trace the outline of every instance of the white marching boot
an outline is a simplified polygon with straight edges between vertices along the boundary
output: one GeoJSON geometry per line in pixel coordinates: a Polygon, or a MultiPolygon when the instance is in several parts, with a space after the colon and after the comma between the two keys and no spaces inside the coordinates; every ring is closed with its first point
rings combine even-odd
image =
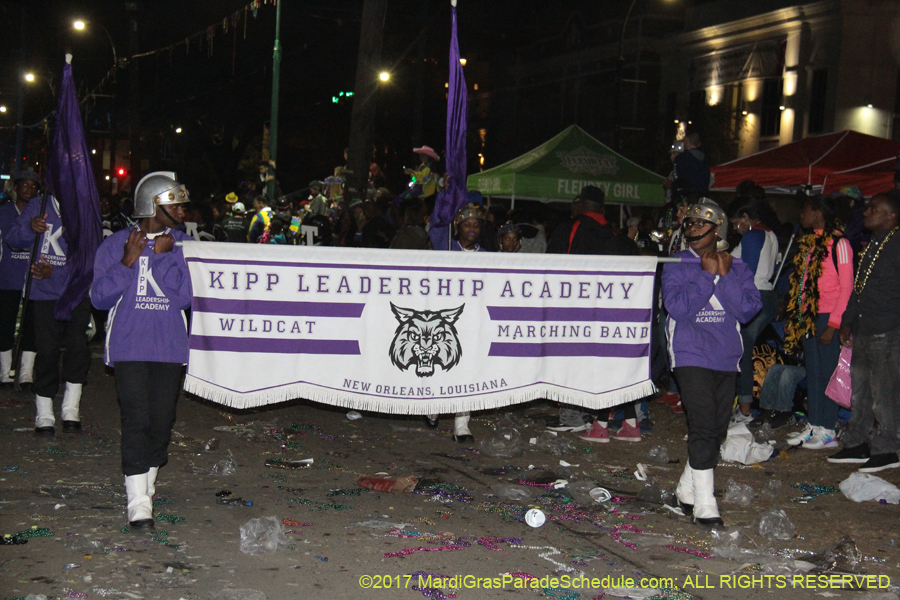
{"type": "Polygon", "coordinates": [[[694,523],[710,527],[718,525],[720,526],[725,525],[720,515],[714,495],[714,468],[702,470],[696,470],[692,469],[693,489],[694,501],[693,511],[694,523]]]}
{"type": "Polygon", "coordinates": [[[159,467],[151,467],[148,472],[148,489],[147,493],[151,500],[151,507],[152,505],[152,500],[155,494],[155,483],[158,473],[159,467]]]}
{"type": "Polygon", "coordinates": [[[63,424],[63,430],[67,432],[81,431],[80,412],[80,402],[83,384],[79,384],[66,382],[64,395],[61,410],[61,416],[63,424]]]}
{"type": "Polygon", "coordinates": [[[13,379],[10,375],[13,357],[12,356],[12,350],[8,350],[0,352],[0,385],[7,385],[13,383],[13,379]]]}
{"type": "Polygon", "coordinates": [[[678,505],[686,516],[692,516],[694,505],[693,476],[693,472],[688,462],[685,466],[685,468],[677,485],[675,494],[678,505]]]}
{"type": "Polygon", "coordinates": [[[453,439],[457,442],[474,442],[474,438],[468,426],[470,418],[470,412],[455,413],[453,439]]]}
{"type": "Polygon", "coordinates": [[[127,498],[127,515],[129,526],[136,529],[147,528],[153,528],[155,525],[153,519],[152,502],[151,498],[148,494],[148,473],[138,475],[126,476],[125,483],[127,498]]]}
{"type": "Polygon", "coordinates": [[[22,354],[19,367],[21,371],[19,378],[19,384],[33,384],[33,379],[34,365],[36,356],[36,352],[30,351],[23,351],[22,354]]]}
{"type": "Polygon", "coordinates": [[[55,431],[55,418],[53,414],[53,403],[52,398],[35,395],[36,408],[35,433],[41,435],[54,435],[55,431]]]}

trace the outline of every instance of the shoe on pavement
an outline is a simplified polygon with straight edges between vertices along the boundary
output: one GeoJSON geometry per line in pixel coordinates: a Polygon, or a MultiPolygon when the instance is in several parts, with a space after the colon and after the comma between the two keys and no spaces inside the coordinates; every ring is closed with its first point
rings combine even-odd
{"type": "Polygon", "coordinates": [[[628,442],[641,442],[641,433],[640,428],[636,425],[631,425],[625,420],[619,430],[612,435],[612,439],[628,442]]]}
{"type": "Polygon", "coordinates": [[[682,403],[679,399],[679,402],[671,407],[672,411],[677,414],[683,414],[685,411],[682,403]]]}
{"type": "Polygon", "coordinates": [[[739,408],[735,408],[730,420],[730,425],[745,424],[750,424],[754,420],[752,415],[745,415],[741,412],[739,408]]]}
{"type": "Polygon", "coordinates": [[[798,446],[809,440],[813,433],[813,426],[807,422],[804,428],[800,431],[789,435],[787,439],[787,444],[794,446],[798,446]]]}
{"type": "Polygon", "coordinates": [[[456,413],[454,420],[454,428],[452,437],[455,443],[474,443],[474,437],[468,427],[470,416],[470,412],[465,412],[461,413],[456,413]]]}
{"type": "Polygon", "coordinates": [[[653,424],[648,417],[646,417],[640,421],[640,432],[643,434],[648,435],[653,433],[653,424]]]}
{"type": "Polygon", "coordinates": [[[557,432],[578,432],[587,431],[591,429],[592,424],[589,422],[582,423],[581,425],[564,425],[558,420],[551,421],[546,424],[545,429],[557,432]]]}
{"type": "Polygon", "coordinates": [[[793,413],[770,410],[753,419],[747,426],[751,429],[757,429],[765,424],[769,425],[771,429],[776,430],[795,423],[795,419],[793,413]]]}
{"type": "Polygon", "coordinates": [[[887,469],[900,467],[900,460],[895,452],[883,454],[873,455],[864,465],[859,468],[859,472],[866,473],[872,473],[887,469]]]}
{"type": "Polygon", "coordinates": [[[826,459],[830,463],[857,463],[862,464],[867,462],[871,457],[869,445],[864,443],[859,445],[851,447],[846,447],[826,459]]]}
{"type": "Polygon", "coordinates": [[[895,452],[890,452],[886,454],[877,454],[873,456],[864,465],[859,468],[859,473],[876,473],[879,471],[883,471],[886,469],[895,469],[900,466],[900,460],[895,452]]]}
{"type": "Polygon", "coordinates": [[[671,393],[660,396],[656,401],[667,405],[671,407],[677,404],[681,401],[680,395],[676,393],[671,393]]]}
{"type": "Polygon", "coordinates": [[[839,446],[834,430],[825,428],[821,426],[814,426],[814,431],[812,436],[802,444],[802,448],[810,450],[816,450],[830,448],[834,448],[839,446]]]}
{"type": "Polygon", "coordinates": [[[601,424],[600,420],[594,422],[591,428],[587,433],[578,436],[580,440],[596,443],[608,443],[610,440],[608,427],[601,424]]]}
{"type": "Polygon", "coordinates": [[[776,430],[795,424],[796,420],[792,412],[788,412],[772,411],[767,420],[767,422],[772,429],[776,430]]]}

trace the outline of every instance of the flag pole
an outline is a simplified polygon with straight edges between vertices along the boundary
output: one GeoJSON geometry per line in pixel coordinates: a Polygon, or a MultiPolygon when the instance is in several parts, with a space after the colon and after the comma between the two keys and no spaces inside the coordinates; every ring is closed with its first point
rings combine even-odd
{"type": "MultiPolygon", "coordinates": [[[[25,285],[20,307],[21,316],[20,325],[17,332],[13,357],[13,364],[15,368],[14,388],[17,392],[21,391],[20,377],[21,373],[21,362],[23,330],[27,321],[26,317],[29,306],[28,301],[33,280],[33,273],[31,267],[34,263],[35,256],[39,254],[38,247],[43,234],[36,234],[29,257],[29,268],[27,272],[25,285]]],[[[39,216],[44,216],[47,203],[47,189],[45,184],[43,191],[39,216]]]]}

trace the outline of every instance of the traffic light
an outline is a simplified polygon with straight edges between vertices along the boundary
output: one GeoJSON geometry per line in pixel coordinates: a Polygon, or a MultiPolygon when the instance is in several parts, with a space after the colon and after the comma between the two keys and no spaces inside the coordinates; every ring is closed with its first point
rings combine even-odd
{"type": "Polygon", "coordinates": [[[354,92],[350,91],[346,92],[341,91],[343,92],[339,92],[337,96],[332,96],[332,103],[338,104],[341,98],[349,98],[354,96],[354,92]]]}
{"type": "Polygon", "coordinates": [[[127,172],[125,168],[121,167],[119,167],[116,172],[119,177],[123,177],[125,176],[127,172]]]}

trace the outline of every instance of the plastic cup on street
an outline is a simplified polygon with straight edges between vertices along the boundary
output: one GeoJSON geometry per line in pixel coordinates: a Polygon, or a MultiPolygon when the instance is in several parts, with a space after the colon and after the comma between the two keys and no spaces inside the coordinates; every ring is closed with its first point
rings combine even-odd
{"type": "Polygon", "coordinates": [[[590,490],[589,494],[591,498],[595,501],[599,503],[608,502],[611,498],[611,493],[604,488],[598,487],[590,490]]]}
{"type": "Polygon", "coordinates": [[[546,519],[545,514],[541,510],[537,509],[531,509],[525,513],[525,523],[534,528],[541,527],[545,523],[546,519]]]}

